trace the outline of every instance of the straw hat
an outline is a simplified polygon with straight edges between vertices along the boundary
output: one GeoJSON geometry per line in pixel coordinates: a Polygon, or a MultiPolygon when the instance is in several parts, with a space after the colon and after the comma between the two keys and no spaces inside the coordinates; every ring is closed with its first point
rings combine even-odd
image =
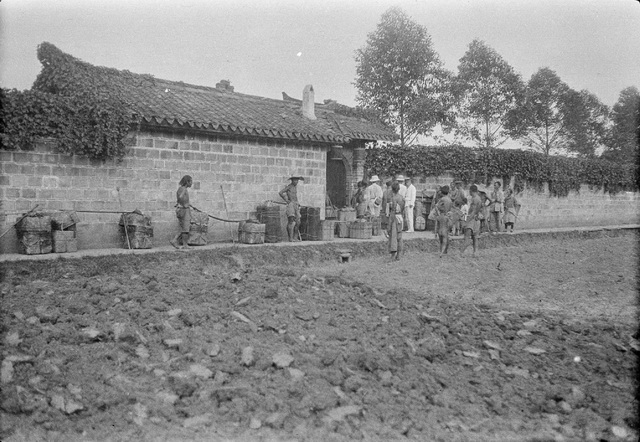
{"type": "Polygon", "coordinates": [[[404,177],[402,174],[400,174],[396,176],[396,181],[404,181],[405,178],[404,177]]]}
{"type": "Polygon", "coordinates": [[[374,182],[380,182],[380,180],[378,176],[377,175],[373,175],[370,179],[369,181],[373,183],[374,182]]]}

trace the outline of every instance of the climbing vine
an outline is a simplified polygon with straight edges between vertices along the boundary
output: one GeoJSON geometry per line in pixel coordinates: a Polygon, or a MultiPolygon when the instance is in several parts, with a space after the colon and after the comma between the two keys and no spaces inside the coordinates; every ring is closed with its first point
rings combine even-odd
{"type": "Polygon", "coordinates": [[[514,185],[516,192],[521,192],[525,186],[542,191],[546,182],[551,196],[566,196],[572,191],[579,192],[582,184],[588,185],[591,190],[602,190],[613,194],[625,190],[638,190],[638,168],[631,164],[625,165],[598,159],[584,159],[555,156],[546,156],[537,152],[509,149],[477,149],[458,145],[444,146],[418,146],[406,147],[377,145],[368,148],[365,166],[370,173],[388,176],[403,173],[413,176],[437,176],[447,172],[466,182],[483,182],[489,185],[492,178],[499,177],[506,181],[514,177],[514,185]]]}
{"type": "Polygon", "coordinates": [[[121,159],[125,154],[131,127],[136,124],[128,99],[117,86],[127,74],[109,68],[97,68],[64,53],[54,46],[45,42],[38,46],[38,57],[43,67],[31,90],[25,91],[2,89],[0,97],[2,101],[1,117],[2,131],[1,139],[3,148],[10,150],[29,150],[33,148],[35,139],[42,137],[55,137],[60,152],[86,156],[97,159],[121,159]]]}

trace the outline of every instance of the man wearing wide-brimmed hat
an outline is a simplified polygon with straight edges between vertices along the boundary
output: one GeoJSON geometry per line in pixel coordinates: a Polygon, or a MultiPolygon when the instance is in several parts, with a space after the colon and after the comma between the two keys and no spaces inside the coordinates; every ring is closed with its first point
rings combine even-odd
{"type": "Polygon", "coordinates": [[[368,203],[368,210],[372,217],[379,217],[381,209],[383,193],[382,189],[379,184],[380,180],[377,175],[373,175],[369,180],[369,185],[365,191],[365,198],[368,203]]]}
{"type": "Polygon", "coordinates": [[[295,234],[300,222],[301,217],[297,194],[297,185],[300,180],[304,181],[304,178],[300,176],[293,176],[288,179],[292,182],[286,186],[279,194],[283,200],[287,203],[286,213],[288,220],[287,228],[288,238],[290,242],[298,240],[298,235],[295,234]]]}

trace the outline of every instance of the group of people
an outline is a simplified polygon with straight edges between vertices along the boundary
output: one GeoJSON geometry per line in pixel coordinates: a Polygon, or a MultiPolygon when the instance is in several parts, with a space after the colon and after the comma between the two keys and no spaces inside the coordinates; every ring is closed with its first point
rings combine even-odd
{"type": "Polygon", "coordinates": [[[379,218],[385,233],[389,240],[389,250],[393,258],[399,259],[403,251],[402,232],[414,232],[414,211],[417,191],[410,178],[399,174],[393,179],[387,181],[385,190],[379,185],[381,181],[377,175],[373,175],[368,181],[363,180],[358,183],[358,189],[351,201],[351,206],[356,209],[356,218],[379,218]]]}
{"type": "MultiPolygon", "coordinates": [[[[192,185],[193,181],[191,176],[185,174],[180,181],[176,196],[177,202],[175,206],[177,219],[180,225],[180,232],[169,243],[178,249],[190,249],[188,243],[191,220],[191,210],[192,206],[190,204],[188,190],[192,185]]],[[[289,241],[298,241],[300,237],[298,228],[300,224],[301,216],[300,207],[297,195],[297,186],[300,181],[304,181],[304,178],[300,176],[292,176],[288,185],[279,192],[279,194],[286,204],[287,230],[289,241]]]]}
{"type": "MultiPolygon", "coordinates": [[[[497,233],[502,231],[502,223],[507,233],[512,233],[521,205],[510,188],[503,192],[499,181],[494,182],[491,193],[474,184],[469,187],[469,195],[467,196],[460,181],[453,181],[450,186],[445,185],[439,188],[434,197],[429,215],[435,222],[435,232],[440,244],[440,256],[447,253],[450,234],[464,234],[464,243],[462,253],[472,244],[474,256],[477,250],[477,237],[486,232],[497,233]]],[[[410,177],[398,175],[392,180],[387,181],[385,190],[378,184],[380,180],[376,174],[367,181],[358,182],[358,189],[351,202],[355,208],[357,218],[370,217],[380,217],[388,242],[388,249],[392,259],[399,260],[403,252],[402,232],[414,232],[414,210],[416,199],[416,189],[410,177]]],[[[177,194],[176,214],[182,230],[170,242],[175,248],[189,248],[188,241],[191,217],[188,188],[192,186],[192,177],[186,174],[179,183],[177,194]]],[[[292,176],[288,185],[278,193],[286,203],[287,229],[289,241],[296,241],[296,228],[300,222],[300,207],[297,196],[297,185],[304,177],[292,176]]]]}
{"type": "Polygon", "coordinates": [[[490,192],[474,184],[469,187],[469,198],[465,194],[461,181],[454,181],[451,186],[443,186],[438,189],[434,198],[429,218],[435,220],[435,231],[440,244],[440,256],[447,253],[448,248],[449,234],[457,235],[463,232],[465,239],[462,252],[472,243],[474,256],[477,249],[477,236],[487,232],[494,234],[502,232],[502,223],[507,233],[512,233],[521,206],[510,187],[503,193],[500,181],[494,182],[492,191],[490,192]]]}

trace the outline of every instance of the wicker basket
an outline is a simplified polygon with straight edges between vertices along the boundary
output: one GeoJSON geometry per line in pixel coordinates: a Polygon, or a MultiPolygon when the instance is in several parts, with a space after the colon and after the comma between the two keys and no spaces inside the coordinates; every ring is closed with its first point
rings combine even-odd
{"type": "Polygon", "coordinates": [[[344,208],[339,210],[338,211],[338,221],[355,221],[356,219],[356,210],[352,208],[344,208]]]}
{"type": "Polygon", "coordinates": [[[372,223],[369,221],[354,221],[349,226],[349,237],[356,239],[368,239],[372,238],[372,223]]]}
{"type": "Polygon", "coordinates": [[[188,241],[188,245],[198,246],[207,245],[208,243],[207,235],[208,231],[208,225],[203,225],[192,223],[190,226],[188,241]]]}
{"type": "Polygon", "coordinates": [[[265,235],[266,225],[264,224],[249,222],[241,222],[239,225],[238,235],[238,239],[240,243],[247,244],[263,244],[265,241],[265,235]]]}
{"type": "Polygon", "coordinates": [[[349,226],[350,222],[346,221],[338,221],[334,224],[336,224],[335,232],[339,238],[348,238],[349,236],[349,226]]]}
{"type": "Polygon", "coordinates": [[[51,225],[53,230],[75,230],[75,226],[79,221],[78,214],[74,211],[58,211],[50,213],[51,221],[51,225]]]}
{"type": "Polygon", "coordinates": [[[334,239],[335,231],[335,221],[331,220],[321,220],[320,241],[330,241],[334,239]]]}
{"type": "Polygon", "coordinates": [[[372,236],[377,236],[381,235],[381,218],[379,217],[371,217],[372,229],[372,236]]]}
{"type": "Polygon", "coordinates": [[[153,247],[153,227],[146,227],[133,225],[129,225],[127,228],[126,233],[122,232],[123,240],[123,247],[129,249],[149,249],[153,247]]]}

